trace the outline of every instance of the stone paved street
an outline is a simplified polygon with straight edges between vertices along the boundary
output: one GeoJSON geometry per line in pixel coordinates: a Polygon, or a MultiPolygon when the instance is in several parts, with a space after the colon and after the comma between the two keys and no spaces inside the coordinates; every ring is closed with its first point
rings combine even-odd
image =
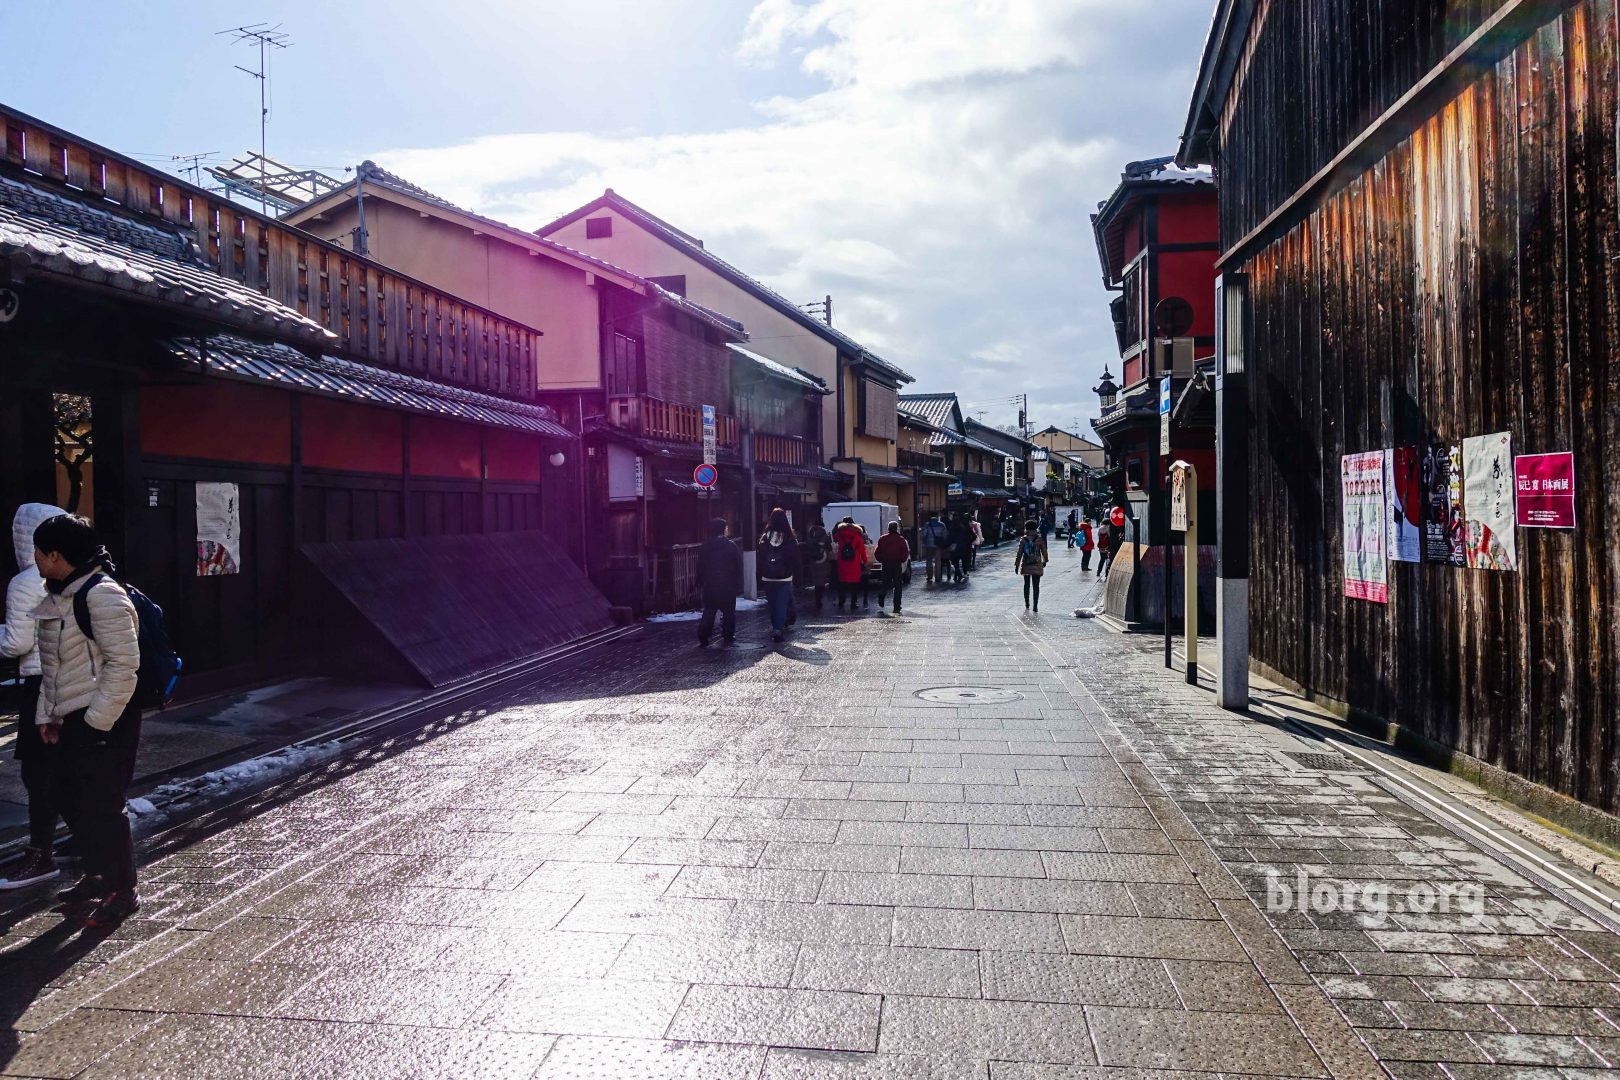
{"type": "MultiPolygon", "coordinates": [[[[652,627],[644,637],[484,709],[353,756],[260,799],[254,811],[174,837],[145,869],[145,909],[106,941],[85,940],[37,898],[7,915],[0,1000],[16,1028],[5,1074],[42,1077],[603,1077],[1140,1080],[1151,1070],[1299,1077],[1585,1077],[1620,1061],[1620,938],[1393,796],[1351,761],[1290,756],[1334,752],[1273,725],[1220,712],[1208,694],[1164,673],[1152,641],[1124,638],[1067,612],[1096,601],[1075,554],[1056,546],[1043,614],[1025,617],[1007,552],[988,554],[967,588],[911,591],[903,618],[805,614],[786,648],[696,651],[690,623],[652,627]],[[1391,886],[1392,904],[1266,911],[1269,881],[1391,886]],[[1410,887],[1445,884],[1483,901],[1480,910],[1426,911],[1410,887]]],[[[767,636],[754,615],[743,636],[767,636]]]]}

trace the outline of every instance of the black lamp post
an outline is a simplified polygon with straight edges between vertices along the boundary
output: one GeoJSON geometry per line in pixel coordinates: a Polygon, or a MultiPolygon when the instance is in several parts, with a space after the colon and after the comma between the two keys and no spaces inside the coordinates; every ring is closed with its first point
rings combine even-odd
{"type": "Polygon", "coordinates": [[[1105,411],[1110,408],[1116,403],[1119,387],[1114,383],[1106,365],[1102,378],[1102,382],[1092,390],[1099,395],[1101,407],[1105,411]]]}

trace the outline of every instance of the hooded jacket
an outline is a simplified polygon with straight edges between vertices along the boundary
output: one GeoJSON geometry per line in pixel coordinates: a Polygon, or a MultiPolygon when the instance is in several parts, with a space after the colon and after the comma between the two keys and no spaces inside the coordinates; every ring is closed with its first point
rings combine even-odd
{"type": "Polygon", "coordinates": [[[38,644],[42,678],[38,710],[38,724],[54,722],[80,709],[86,709],[85,724],[102,732],[111,731],[135,694],[140,657],[137,613],[127,593],[116,581],[104,576],[85,595],[94,641],[84,637],[73,611],[73,598],[95,576],[94,572],[72,580],[58,595],[47,592],[33,613],[38,622],[38,644]]]}
{"type": "Polygon", "coordinates": [[[40,675],[41,665],[36,643],[36,625],[34,611],[46,594],[44,582],[34,562],[33,532],[41,523],[64,512],[55,505],[26,502],[17,509],[12,524],[12,535],[19,571],[10,580],[6,591],[4,627],[0,629],[0,656],[20,659],[20,674],[26,677],[40,675]]]}

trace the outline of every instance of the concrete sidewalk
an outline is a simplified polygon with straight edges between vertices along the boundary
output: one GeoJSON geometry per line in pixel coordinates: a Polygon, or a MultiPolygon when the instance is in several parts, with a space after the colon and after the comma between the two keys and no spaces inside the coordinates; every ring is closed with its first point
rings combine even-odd
{"type": "MultiPolygon", "coordinates": [[[[1096,600],[1077,553],[1056,547],[1040,616],[1024,615],[1008,552],[986,554],[968,586],[911,590],[903,617],[802,612],[796,636],[782,649],[696,650],[691,626],[673,624],[475,711],[333,763],[260,799],[252,813],[175,836],[146,869],[143,912],[106,940],[87,939],[46,906],[26,899],[6,918],[0,1004],[16,1022],[6,1075],[69,1077],[396,1076],[855,1077],[1103,1080],[1222,1074],[1306,1077],[1584,1076],[1620,1061],[1620,938],[1409,806],[1325,745],[1214,708],[1208,694],[1163,671],[1152,640],[1124,638],[1066,613],[1096,600]],[[1420,910],[1423,891],[1445,884],[1456,910],[1420,910]],[[1305,883],[1304,896],[1278,903],[1279,883],[1305,883]]],[[[742,629],[756,646],[769,635],[756,615],[742,629]]]]}

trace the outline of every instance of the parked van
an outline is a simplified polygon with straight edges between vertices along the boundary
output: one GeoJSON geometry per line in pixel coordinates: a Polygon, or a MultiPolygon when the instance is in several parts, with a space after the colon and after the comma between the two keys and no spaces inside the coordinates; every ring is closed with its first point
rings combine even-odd
{"type": "Polygon", "coordinates": [[[1064,538],[1067,534],[1067,526],[1069,515],[1071,511],[1076,513],[1079,521],[1086,521],[1086,510],[1084,506],[1074,505],[1059,505],[1052,508],[1055,518],[1054,530],[1056,538],[1064,538]]]}
{"type": "MultiPolygon", "coordinates": [[[[890,522],[901,520],[898,505],[873,501],[830,502],[822,509],[822,524],[830,534],[845,517],[850,517],[865,530],[868,540],[868,557],[872,558],[877,540],[885,533],[890,522]]],[[[870,580],[877,581],[881,576],[880,568],[874,559],[868,563],[867,575],[870,580]]],[[[907,566],[904,579],[909,583],[911,569],[907,566]]]]}

